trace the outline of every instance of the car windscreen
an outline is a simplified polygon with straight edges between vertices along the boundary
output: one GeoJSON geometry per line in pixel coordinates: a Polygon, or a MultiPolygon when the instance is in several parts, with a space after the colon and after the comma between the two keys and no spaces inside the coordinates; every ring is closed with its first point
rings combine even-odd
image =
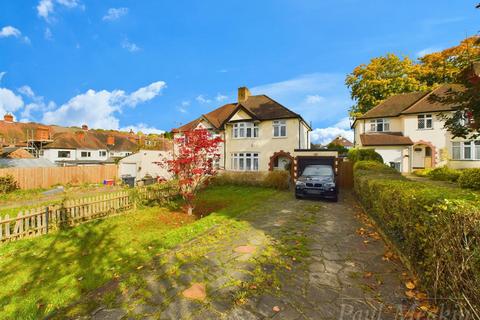
{"type": "Polygon", "coordinates": [[[305,176],[329,176],[333,175],[333,171],[331,166],[323,165],[316,165],[312,166],[308,166],[304,169],[303,174],[305,176]]]}

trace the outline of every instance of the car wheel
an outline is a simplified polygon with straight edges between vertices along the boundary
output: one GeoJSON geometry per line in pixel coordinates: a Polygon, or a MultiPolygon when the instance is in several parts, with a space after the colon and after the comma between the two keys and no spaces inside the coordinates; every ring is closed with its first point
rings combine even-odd
{"type": "Polygon", "coordinates": [[[338,195],[336,195],[333,199],[332,197],[332,202],[338,202],[338,195]]]}
{"type": "Polygon", "coordinates": [[[298,199],[302,199],[302,197],[300,195],[296,194],[295,193],[295,198],[298,199]]]}

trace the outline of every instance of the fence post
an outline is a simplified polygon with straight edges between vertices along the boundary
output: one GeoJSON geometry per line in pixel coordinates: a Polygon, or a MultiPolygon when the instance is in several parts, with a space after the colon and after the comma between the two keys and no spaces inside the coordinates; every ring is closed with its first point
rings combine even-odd
{"type": "Polygon", "coordinates": [[[45,233],[48,234],[49,228],[49,207],[47,206],[45,210],[45,222],[46,226],[45,233]]]}

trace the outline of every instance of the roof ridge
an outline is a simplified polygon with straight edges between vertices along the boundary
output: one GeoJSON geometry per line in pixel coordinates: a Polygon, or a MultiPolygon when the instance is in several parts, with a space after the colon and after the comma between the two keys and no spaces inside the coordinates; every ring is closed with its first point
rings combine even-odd
{"type": "Polygon", "coordinates": [[[402,114],[406,113],[408,110],[412,108],[416,105],[421,101],[422,101],[427,97],[429,96],[434,92],[440,88],[443,87],[443,84],[434,89],[431,89],[419,99],[417,100],[412,104],[408,107],[403,110],[399,115],[402,114]]]}

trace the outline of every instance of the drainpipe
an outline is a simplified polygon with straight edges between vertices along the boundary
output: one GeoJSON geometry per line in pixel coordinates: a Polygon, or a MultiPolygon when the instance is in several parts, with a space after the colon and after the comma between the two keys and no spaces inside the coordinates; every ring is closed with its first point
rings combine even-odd
{"type": "Polygon", "coordinates": [[[227,128],[225,125],[225,129],[223,133],[224,147],[224,170],[226,170],[226,149],[227,145],[226,138],[226,128],[227,128]]]}
{"type": "Polygon", "coordinates": [[[301,149],[301,145],[300,143],[301,139],[300,135],[301,137],[301,130],[300,123],[301,125],[301,120],[297,120],[299,121],[298,124],[298,135],[299,133],[298,140],[299,138],[298,143],[298,149],[301,149]]]}

